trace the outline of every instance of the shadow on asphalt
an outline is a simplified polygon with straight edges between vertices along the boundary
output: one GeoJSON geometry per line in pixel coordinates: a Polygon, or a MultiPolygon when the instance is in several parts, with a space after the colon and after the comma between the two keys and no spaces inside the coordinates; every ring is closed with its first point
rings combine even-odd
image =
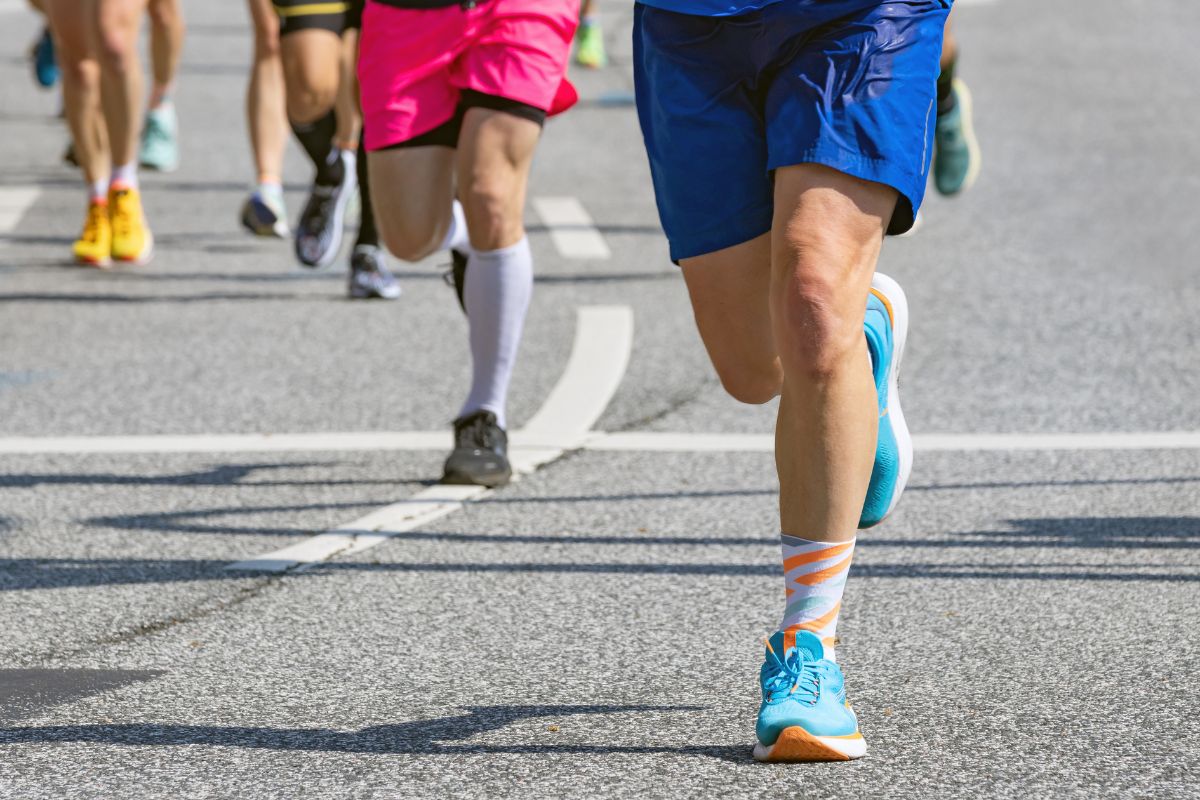
{"type": "MultiPolygon", "coordinates": [[[[946,539],[890,539],[862,537],[860,545],[896,548],[928,548],[958,553],[967,548],[1006,548],[1185,551],[1200,549],[1200,518],[1138,517],[1130,518],[1012,519],[1013,531],[982,531],[950,534],[946,539]]],[[[859,578],[908,578],[1122,582],[1200,582],[1200,563],[1138,566],[1078,563],[1045,559],[954,562],[874,563],[869,550],[851,568],[859,578]]],[[[225,571],[228,561],[198,560],[48,558],[0,559],[0,591],[48,588],[238,579],[258,574],[251,571],[225,571]]],[[[615,574],[776,577],[779,564],[765,560],[761,563],[593,562],[476,562],[452,563],[402,562],[332,562],[315,565],[293,577],[345,573],[615,574]]],[[[588,544],[687,546],[721,545],[770,546],[774,541],[752,538],[636,536],[498,535],[414,531],[395,534],[397,540],[488,542],[499,544],[588,544]]],[[[287,512],[294,506],[252,509],[228,508],[133,517],[97,518],[89,523],[170,532],[298,535],[297,529],[233,528],[215,525],[180,524],[166,520],[251,512],[287,512]]],[[[317,504],[310,508],[353,507],[378,504],[317,504]]]]}
{"type": "Polygon", "coordinates": [[[73,474],[51,473],[44,474],[32,473],[0,474],[0,488],[27,488],[45,485],[62,485],[231,486],[273,487],[294,486],[316,486],[425,485],[424,481],[410,480],[315,479],[303,480],[244,480],[262,471],[313,468],[331,468],[342,466],[344,462],[287,462],[275,463],[224,465],[210,469],[173,475],[140,475],[97,473],[79,473],[73,474]]]}
{"type": "MultiPolygon", "coordinates": [[[[350,732],[316,728],[279,728],[159,724],[121,724],[54,726],[0,729],[0,744],[79,742],[101,744],[171,746],[203,745],[276,750],[384,754],[456,755],[469,754],[672,754],[707,757],[742,762],[752,758],[749,745],[695,745],[685,746],[653,745],[528,743],[524,744],[450,744],[504,728],[518,721],[540,718],[553,722],[577,715],[690,712],[706,710],[693,706],[610,705],[549,705],[541,706],[468,706],[466,714],[387,725],[377,725],[350,732]]],[[[541,735],[555,739],[559,733],[548,728],[541,735]]]]}

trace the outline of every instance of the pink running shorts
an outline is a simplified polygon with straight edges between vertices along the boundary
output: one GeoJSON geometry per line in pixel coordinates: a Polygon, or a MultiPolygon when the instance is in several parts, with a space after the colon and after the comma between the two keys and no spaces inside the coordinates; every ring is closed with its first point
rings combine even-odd
{"type": "Polygon", "coordinates": [[[430,9],[404,9],[368,0],[364,13],[358,66],[366,150],[378,150],[408,141],[448,122],[455,116],[463,89],[522,103],[554,114],[564,109],[574,98],[574,90],[565,79],[570,47],[578,22],[579,0],[480,0],[470,8],[459,5],[430,9]]]}

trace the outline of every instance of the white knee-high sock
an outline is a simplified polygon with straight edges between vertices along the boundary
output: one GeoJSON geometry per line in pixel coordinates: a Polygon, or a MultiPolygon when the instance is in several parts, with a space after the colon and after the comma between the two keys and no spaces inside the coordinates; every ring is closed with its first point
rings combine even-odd
{"type": "Polygon", "coordinates": [[[464,289],[464,301],[469,323],[469,336],[473,365],[473,377],[471,390],[459,416],[485,409],[496,414],[499,426],[507,428],[505,413],[507,392],[532,291],[533,274],[531,254],[528,239],[524,237],[515,244],[498,250],[484,251],[470,249],[464,289]]]}

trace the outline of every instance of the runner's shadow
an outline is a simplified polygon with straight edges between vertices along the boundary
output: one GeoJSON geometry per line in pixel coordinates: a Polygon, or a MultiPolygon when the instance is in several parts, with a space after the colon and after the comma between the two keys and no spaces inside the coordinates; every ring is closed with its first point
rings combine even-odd
{"type": "MultiPolygon", "coordinates": [[[[0,744],[26,744],[72,742],[134,746],[193,746],[200,745],[298,752],[425,755],[499,754],[679,754],[748,762],[751,752],[747,745],[703,745],[677,746],[653,744],[561,744],[545,741],[512,744],[462,743],[476,736],[494,732],[518,722],[540,718],[553,722],[582,715],[690,712],[706,710],[696,706],[611,705],[468,706],[465,714],[386,725],[377,725],[350,732],[316,728],[281,728],[159,724],[72,725],[0,729],[0,744]]],[[[542,739],[555,739],[557,734],[543,727],[535,735],[542,739]]]]}
{"type": "Polygon", "coordinates": [[[422,481],[409,480],[330,479],[322,478],[283,480],[245,480],[260,473],[277,470],[315,468],[331,468],[340,466],[340,462],[292,462],[287,463],[231,464],[216,466],[210,469],[171,475],[140,475],[101,473],[52,473],[0,474],[0,488],[28,488],[47,485],[218,486],[284,487],[289,486],[319,486],[424,485],[422,481]]]}

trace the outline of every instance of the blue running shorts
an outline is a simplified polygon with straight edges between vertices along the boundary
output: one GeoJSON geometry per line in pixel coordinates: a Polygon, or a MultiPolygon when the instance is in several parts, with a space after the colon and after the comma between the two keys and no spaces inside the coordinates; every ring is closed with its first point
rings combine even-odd
{"type": "Polygon", "coordinates": [[[709,253],[753,239],[772,228],[774,168],[812,162],[895,188],[900,195],[887,231],[895,235],[909,230],[923,197],[931,158],[942,35],[951,0],[780,0],[755,11],[731,16],[683,14],[641,3],[635,5],[634,62],[637,105],[662,222],[674,261],[709,253]]]}

